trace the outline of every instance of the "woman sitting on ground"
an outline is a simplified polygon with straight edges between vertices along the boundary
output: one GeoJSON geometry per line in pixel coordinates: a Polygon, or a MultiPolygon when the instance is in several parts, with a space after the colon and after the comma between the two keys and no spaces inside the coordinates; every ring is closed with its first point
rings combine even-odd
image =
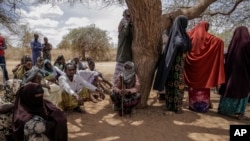
{"type": "Polygon", "coordinates": [[[43,69],[44,65],[44,58],[41,56],[37,58],[37,62],[36,63],[32,68],[33,69],[43,69]]]}
{"type": "Polygon", "coordinates": [[[22,57],[21,62],[22,62],[20,66],[19,64],[18,67],[16,67],[12,70],[14,74],[14,78],[17,79],[21,79],[24,73],[32,69],[32,60],[30,56],[26,55],[22,57]]]}
{"type": "Polygon", "coordinates": [[[43,99],[43,95],[44,91],[43,92],[42,86],[36,83],[28,83],[28,84],[20,88],[20,89],[17,93],[17,97],[15,103],[13,113],[12,128],[14,137],[16,141],[24,141],[25,136],[24,135],[24,126],[26,122],[33,118],[34,115],[41,117],[46,121],[46,130],[44,134],[50,139],[48,140],[59,141],[67,141],[68,139],[67,134],[68,136],[67,129],[67,120],[66,116],[63,112],[50,102],[46,100],[43,99]]]}
{"type": "Polygon", "coordinates": [[[59,68],[52,65],[50,60],[46,59],[44,61],[44,65],[43,72],[44,72],[49,75],[44,78],[50,82],[50,83],[54,83],[58,84],[57,81],[57,79],[60,77],[58,76],[65,75],[65,73],[59,69],[59,68]]]}
{"type": "Polygon", "coordinates": [[[111,99],[114,104],[114,110],[118,110],[119,111],[119,115],[122,116],[125,114],[131,114],[133,110],[134,107],[139,103],[140,97],[140,92],[139,94],[140,88],[140,84],[139,79],[135,72],[134,62],[128,61],[124,63],[124,67],[121,76],[116,79],[113,90],[113,92],[115,93],[111,94],[111,99]]]}
{"type": "Polygon", "coordinates": [[[44,98],[51,102],[55,105],[58,106],[58,105],[62,100],[61,94],[62,90],[61,90],[60,86],[54,83],[49,83],[44,79],[45,77],[45,72],[39,69],[33,69],[28,72],[24,74],[24,76],[22,80],[22,84],[26,85],[28,83],[36,83],[40,84],[43,88],[44,92],[44,98]]]}
{"type": "Polygon", "coordinates": [[[58,67],[61,71],[64,71],[66,62],[64,57],[65,56],[62,55],[58,56],[54,63],[54,66],[58,67]]]}

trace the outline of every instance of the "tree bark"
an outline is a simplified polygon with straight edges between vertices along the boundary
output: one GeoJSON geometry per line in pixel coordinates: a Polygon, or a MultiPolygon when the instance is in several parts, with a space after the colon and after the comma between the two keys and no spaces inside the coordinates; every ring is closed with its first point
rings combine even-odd
{"type": "Polygon", "coordinates": [[[187,8],[183,8],[177,9],[177,10],[170,13],[164,14],[162,16],[163,24],[163,28],[167,28],[169,27],[171,22],[170,21],[170,14],[173,19],[174,20],[177,16],[182,15],[183,15],[187,16],[189,20],[191,20],[200,16],[208,7],[209,6],[213,3],[217,1],[218,0],[199,0],[196,5],[192,6],[194,7],[187,8]]]}
{"type": "Polygon", "coordinates": [[[132,45],[133,55],[133,59],[135,63],[137,69],[137,73],[139,77],[141,84],[141,102],[139,106],[141,108],[147,107],[147,102],[151,89],[156,67],[157,62],[162,50],[162,31],[170,26],[171,22],[170,14],[173,20],[179,15],[186,15],[189,19],[193,19],[197,17],[206,10],[209,5],[217,0],[199,0],[195,6],[189,8],[181,9],[177,9],[176,11],[166,14],[162,15],[162,11],[161,10],[162,6],[161,4],[161,0],[126,0],[126,3],[130,11],[134,29],[133,30],[133,41],[132,45]]]}
{"type": "Polygon", "coordinates": [[[133,25],[133,41],[132,46],[133,54],[133,58],[141,84],[141,102],[139,106],[140,108],[144,108],[147,104],[147,100],[150,92],[153,79],[156,65],[156,63],[158,60],[159,53],[158,49],[161,48],[159,43],[161,43],[161,33],[162,29],[161,18],[161,0],[126,0],[127,6],[130,11],[133,25]]]}

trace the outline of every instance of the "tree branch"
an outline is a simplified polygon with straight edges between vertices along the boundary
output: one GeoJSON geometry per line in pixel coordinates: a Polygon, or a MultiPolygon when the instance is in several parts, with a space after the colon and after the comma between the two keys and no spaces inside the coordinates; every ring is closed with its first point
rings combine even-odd
{"type": "Polygon", "coordinates": [[[194,7],[186,8],[180,8],[173,12],[165,14],[164,13],[162,17],[162,21],[163,29],[164,29],[168,28],[171,24],[171,20],[170,18],[174,19],[179,15],[184,15],[188,17],[189,19],[190,20],[198,17],[213,3],[217,1],[218,0],[199,0],[196,5],[192,6],[194,7]]]}
{"type": "Polygon", "coordinates": [[[234,11],[240,3],[244,1],[245,0],[237,0],[235,4],[231,10],[226,13],[219,12],[211,13],[207,13],[203,15],[207,15],[214,16],[219,14],[222,15],[230,15],[233,11],[234,13],[234,11]]]}

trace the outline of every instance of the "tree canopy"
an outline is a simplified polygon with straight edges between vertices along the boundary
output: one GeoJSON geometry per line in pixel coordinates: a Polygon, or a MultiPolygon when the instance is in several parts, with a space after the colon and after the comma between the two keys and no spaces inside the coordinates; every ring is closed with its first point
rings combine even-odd
{"type": "Polygon", "coordinates": [[[23,7],[24,8],[22,1],[12,0],[0,0],[0,27],[5,28],[10,31],[15,33],[17,30],[16,24],[17,26],[17,22],[20,17],[20,13],[19,9],[23,7]]]}
{"type": "MultiPolygon", "coordinates": [[[[158,7],[162,9],[162,14],[171,15],[171,14],[175,17],[175,13],[187,15],[191,19],[195,19],[190,22],[190,26],[194,25],[200,20],[208,20],[213,26],[213,30],[221,32],[225,30],[231,29],[239,25],[243,25],[250,26],[250,1],[248,0],[189,0],[157,0],[162,2],[162,7],[158,7]]],[[[24,0],[0,0],[0,26],[5,27],[11,32],[17,31],[17,27],[18,23],[17,22],[21,14],[20,10],[26,8],[24,0]]],[[[119,4],[123,5],[126,3],[125,0],[100,0],[104,5],[104,7],[110,5],[119,4]]],[[[63,1],[59,0],[35,0],[29,2],[38,3],[52,3],[54,6],[58,1],[58,3],[63,1]]],[[[88,0],[75,0],[71,1],[63,0],[66,2],[74,4],[80,4],[87,5],[91,2],[88,0]]]]}
{"type": "Polygon", "coordinates": [[[94,25],[90,25],[90,26],[72,29],[68,34],[63,37],[63,39],[58,46],[58,48],[63,48],[72,50],[72,51],[80,53],[79,55],[83,58],[81,59],[85,59],[86,55],[86,53],[92,58],[96,60],[108,60],[109,58],[109,49],[111,45],[109,43],[110,38],[108,36],[106,32],[107,31],[102,30],[94,25]]]}

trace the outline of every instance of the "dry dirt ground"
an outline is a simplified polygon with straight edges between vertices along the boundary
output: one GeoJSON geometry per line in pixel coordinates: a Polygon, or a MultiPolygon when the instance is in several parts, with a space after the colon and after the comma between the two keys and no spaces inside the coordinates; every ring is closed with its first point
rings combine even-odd
{"type": "MultiPolygon", "coordinates": [[[[164,109],[164,102],[162,103],[157,100],[156,92],[152,91],[148,101],[148,107],[144,109],[137,109],[135,114],[130,117],[119,117],[116,112],[113,111],[111,107],[111,101],[107,95],[106,99],[98,103],[86,102],[83,108],[85,109],[86,113],[84,114],[80,114],[72,112],[67,112],[68,124],[68,133],[69,141],[142,141],[213,141],[229,141],[229,125],[246,124],[250,125],[250,121],[244,120],[239,120],[217,114],[217,110],[219,97],[217,94],[212,93],[211,99],[215,107],[207,113],[197,113],[187,109],[188,101],[187,93],[185,93],[183,109],[185,110],[183,114],[166,113],[164,109]]],[[[114,69],[115,62],[101,62],[96,64],[97,70],[103,73],[105,77],[111,80],[114,69]]],[[[9,75],[12,76],[11,69],[19,62],[15,61],[7,60],[7,67],[9,71],[9,75]]],[[[250,116],[250,106],[248,105],[246,113],[249,118],[250,116]]]]}

